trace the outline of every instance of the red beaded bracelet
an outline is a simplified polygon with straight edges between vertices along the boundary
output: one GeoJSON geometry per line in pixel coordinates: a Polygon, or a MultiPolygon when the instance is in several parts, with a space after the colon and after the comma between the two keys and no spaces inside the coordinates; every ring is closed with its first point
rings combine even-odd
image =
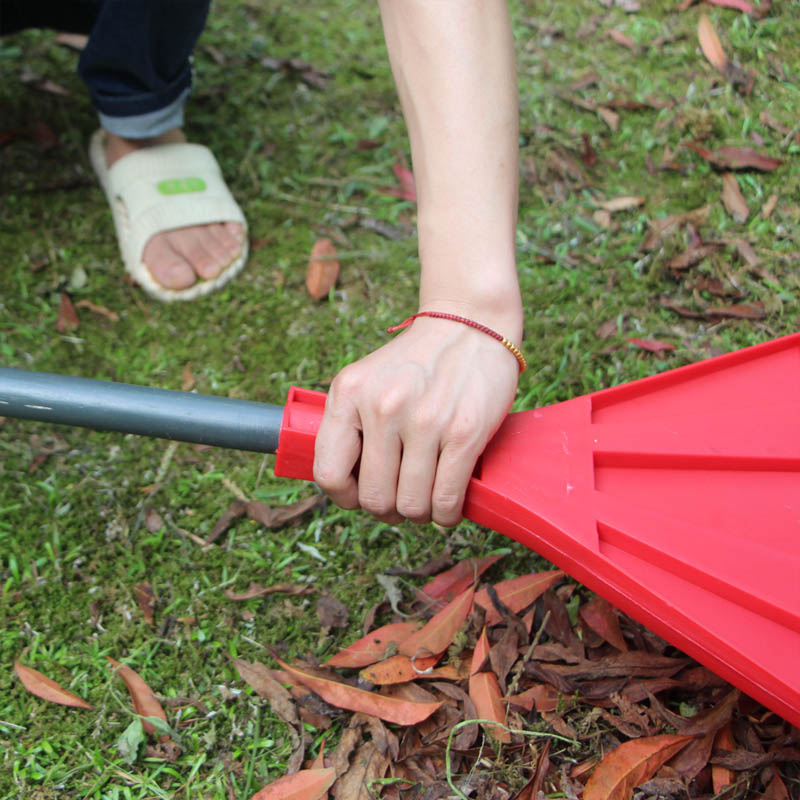
{"type": "Polygon", "coordinates": [[[428,317],[445,319],[461,323],[485,333],[495,339],[507,348],[514,356],[518,362],[520,374],[527,368],[527,363],[520,349],[508,339],[485,325],[470,319],[449,313],[432,311],[421,311],[414,314],[399,324],[386,329],[389,334],[410,326],[417,317],[428,317]]]}

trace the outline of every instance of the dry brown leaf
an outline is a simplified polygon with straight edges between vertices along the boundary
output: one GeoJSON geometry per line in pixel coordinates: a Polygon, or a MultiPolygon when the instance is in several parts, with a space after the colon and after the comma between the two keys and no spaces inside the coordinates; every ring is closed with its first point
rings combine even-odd
{"type": "Polygon", "coordinates": [[[243,601],[276,593],[283,593],[298,596],[314,593],[317,589],[310,585],[284,584],[276,584],[266,587],[252,581],[247,590],[241,593],[237,593],[229,589],[225,591],[225,596],[232,601],[243,601]]]}
{"type": "Polygon", "coordinates": [[[329,594],[323,593],[318,600],[316,610],[322,628],[328,630],[332,628],[342,628],[347,626],[349,615],[349,609],[341,601],[329,594]]]}
{"type": "Polygon", "coordinates": [[[241,678],[260,696],[268,700],[278,718],[290,725],[299,728],[300,724],[295,704],[288,690],[272,675],[267,667],[257,662],[250,663],[234,657],[233,662],[241,678]]]}
{"type": "Polygon", "coordinates": [[[667,261],[666,267],[671,270],[685,270],[699,263],[719,249],[720,244],[708,244],[704,245],[696,245],[691,247],[667,261]]]}
{"type": "Polygon", "coordinates": [[[612,213],[620,211],[634,209],[644,204],[646,199],[642,196],[620,196],[609,200],[599,201],[596,204],[601,208],[612,213]]]}
{"type": "Polygon", "coordinates": [[[659,340],[647,340],[633,337],[635,338],[628,338],[627,341],[644,350],[657,353],[674,350],[676,346],[672,343],[659,340]]]}
{"type": "Polygon", "coordinates": [[[762,797],[763,800],[792,800],[788,790],[784,782],[776,770],[762,797]]]}
{"type": "Polygon", "coordinates": [[[147,625],[153,627],[153,615],[156,603],[156,598],[151,584],[147,582],[142,582],[134,586],[134,594],[143,616],[147,625]]]}
{"type": "Polygon", "coordinates": [[[728,60],[721,42],[715,29],[705,13],[701,13],[699,19],[697,32],[700,45],[703,53],[711,65],[715,67],[719,72],[724,74],[728,65],[728,60]]]}
{"type": "Polygon", "coordinates": [[[727,211],[736,222],[742,223],[746,222],[749,216],[750,212],[735,175],[731,172],[725,172],[722,176],[722,201],[727,211]]]}
{"type": "Polygon", "coordinates": [[[412,659],[407,656],[399,654],[362,669],[360,675],[364,680],[376,685],[388,685],[406,682],[422,677],[430,673],[440,659],[442,654],[412,659]]]}
{"type": "Polygon", "coordinates": [[[536,684],[519,694],[508,696],[504,700],[517,707],[522,708],[528,711],[535,709],[540,712],[547,712],[556,710],[561,699],[561,693],[551,686],[547,684],[536,684]]]}
{"type": "MultiPolygon", "coordinates": [[[[564,573],[558,570],[528,574],[497,583],[494,587],[498,598],[509,611],[515,614],[521,611],[532,603],[549,588],[564,577],[564,573]]],[[[502,616],[492,603],[488,590],[483,589],[475,594],[475,604],[483,607],[486,611],[486,624],[490,626],[497,624],[502,621],[502,616]]]]}
{"type": "Polygon", "coordinates": [[[414,203],[417,201],[415,181],[412,171],[399,162],[393,165],[393,170],[397,178],[399,185],[398,187],[385,187],[380,189],[381,193],[392,196],[414,203]]]}
{"type": "Polygon", "coordinates": [[[742,170],[753,169],[765,172],[776,171],[781,165],[783,160],[772,157],[750,147],[728,146],[723,146],[712,151],[696,142],[686,142],[685,146],[695,152],[702,158],[715,166],[724,170],[742,170]]]}
{"type": "Polygon", "coordinates": [[[720,306],[707,309],[705,315],[712,317],[721,317],[739,319],[761,320],[766,318],[766,311],[763,303],[759,301],[749,303],[742,303],[730,306],[720,306]]]}
{"type": "Polygon", "coordinates": [[[335,286],[340,270],[340,265],[337,259],[337,249],[330,239],[321,239],[314,243],[307,269],[305,281],[307,290],[314,300],[318,301],[328,296],[331,289],[335,286]]]}
{"type": "Polygon", "coordinates": [[[760,213],[763,219],[769,219],[776,207],[779,199],[777,194],[773,193],[769,197],[763,206],[760,213]]]}
{"type": "Polygon", "coordinates": [[[354,755],[348,769],[336,782],[332,789],[332,795],[339,800],[374,800],[375,796],[371,789],[375,781],[383,778],[389,766],[390,760],[388,754],[381,754],[375,742],[368,741],[362,743],[354,755]]]}
{"type": "Polygon", "coordinates": [[[234,522],[245,515],[247,508],[246,502],[241,500],[236,500],[223,514],[218,521],[212,531],[205,540],[205,544],[211,544],[220,536],[227,531],[234,522]]]}
{"type": "Polygon", "coordinates": [[[390,623],[371,632],[342,650],[326,662],[327,666],[358,668],[370,665],[375,663],[388,655],[391,648],[395,648],[417,630],[421,627],[418,622],[408,621],[406,622],[390,623]]]}
{"type": "Polygon", "coordinates": [[[621,631],[616,610],[603,598],[599,596],[595,596],[580,608],[579,613],[584,622],[595,632],[617,649],[626,652],[628,648],[621,631]]]}
{"type": "Polygon", "coordinates": [[[71,707],[89,709],[93,708],[88,702],[63,687],[37,670],[24,665],[17,659],[14,664],[15,672],[25,688],[34,695],[48,701],[71,707]]]}
{"type": "Polygon", "coordinates": [[[431,599],[439,599],[449,602],[463,592],[481,576],[487,570],[504,555],[500,554],[481,558],[471,558],[459,562],[452,567],[438,574],[418,591],[418,596],[424,601],[431,599]]]}
{"type": "Polygon", "coordinates": [[[635,42],[627,35],[617,29],[611,29],[606,33],[613,41],[633,51],[637,49],[635,42]]]}
{"type": "Polygon", "coordinates": [[[592,217],[593,221],[600,227],[606,229],[610,229],[612,226],[612,220],[611,213],[603,209],[594,210],[592,217]]]}
{"type": "Polygon", "coordinates": [[[417,657],[441,653],[447,649],[464,623],[471,609],[474,596],[474,589],[472,587],[453,600],[432,618],[425,626],[402,642],[399,646],[399,652],[410,657],[417,657]]]}
{"type": "Polygon", "coordinates": [[[196,380],[191,370],[191,362],[187,362],[181,372],[181,388],[183,392],[188,392],[195,388],[196,384],[196,380]]]}
{"type": "Polygon", "coordinates": [[[625,742],[610,753],[599,763],[592,773],[586,785],[582,800],[629,800],[635,787],[654,776],[661,766],[691,741],[692,737],[666,734],[652,737],[646,737],[625,742]]]}
{"type": "Polygon", "coordinates": [[[415,725],[428,717],[441,707],[441,702],[416,702],[399,699],[362,690],[328,678],[324,678],[288,664],[275,657],[279,664],[291,677],[313,691],[329,703],[343,709],[363,712],[387,721],[402,725],[415,725]]]}
{"type": "Polygon", "coordinates": [[[739,700],[740,694],[739,690],[732,690],[714,706],[699,713],[693,717],[681,722],[679,732],[684,735],[699,736],[670,761],[670,766],[679,772],[687,780],[693,779],[707,764],[711,755],[713,744],[718,732],[731,721],[733,712],[739,700]]]}
{"type": "Polygon", "coordinates": [[[519,637],[518,629],[508,625],[500,639],[490,650],[489,658],[491,669],[497,677],[503,694],[507,691],[507,679],[509,672],[518,659],[519,637]]]}
{"type": "Polygon", "coordinates": [[[469,683],[469,696],[475,706],[477,714],[477,719],[494,721],[501,724],[497,725],[483,723],[484,730],[492,737],[503,743],[510,743],[511,735],[508,730],[500,725],[506,726],[506,708],[496,675],[492,672],[479,672],[470,676],[469,683]]]}
{"type": "Polygon", "coordinates": [[[302,727],[297,709],[291,695],[276,678],[272,676],[269,669],[262,664],[256,662],[250,663],[240,659],[232,659],[240,675],[258,694],[268,700],[274,713],[277,717],[288,725],[292,743],[292,754],[288,761],[286,769],[287,773],[296,773],[302,766],[305,754],[305,741],[302,735],[302,727]]]}
{"type": "Polygon", "coordinates": [[[60,302],[56,326],[57,331],[62,334],[71,332],[77,329],[80,325],[80,321],[72,301],[66,293],[62,292],[60,296],[60,302]]]}
{"type": "Polygon", "coordinates": [[[325,495],[317,494],[285,506],[272,507],[260,501],[251,501],[246,503],[245,511],[249,519],[254,520],[270,530],[279,529],[301,518],[308,513],[323,506],[326,501],[325,495]]]}
{"type": "MultiPolygon", "coordinates": [[[[712,765],[712,780],[713,790],[715,795],[720,795],[723,790],[733,784],[736,779],[734,771],[718,765],[712,765]]],[[[734,751],[736,747],[730,724],[719,730],[714,741],[713,749],[720,751],[730,752],[734,751]]]]}
{"type": "Polygon", "coordinates": [[[701,225],[706,221],[711,209],[711,204],[690,211],[661,218],[657,218],[649,221],[650,230],[642,245],[642,250],[649,251],[658,247],[665,236],[686,225],[701,225]]]}
{"type": "Polygon", "coordinates": [[[149,507],[146,512],[145,517],[145,526],[150,533],[155,533],[163,527],[164,523],[163,519],[160,514],[151,507],[149,507]]]}
{"type": "Polygon", "coordinates": [[[597,113],[613,132],[617,132],[620,120],[620,115],[611,109],[605,106],[598,106],[596,110],[597,113]]]}
{"type": "MultiPolygon", "coordinates": [[[[124,681],[129,691],[135,712],[143,717],[157,717],[166,722],[167,717],[160,703],[153,692],[144,680],[131,668],[107,656],[107,660],[114,669],[116,674],[124,681]]],[[[151,734],[155,732],[153,725],[145,720],[141,720],[145,731],[151,734]]]]}
{"type": "Polygon", "coordinates": [[[279,778],[266,786],[252,796],[249,800],[320,800],[327,795],[328,790],[333,784],[336,778],[335,771],[331,768],[304,770],[279,778]]]}
{"type": "Polygon", "coordinates": [[[485,626],[477,642],[472,656],[470,670],[470,675],[472,675],[485,670],[489,657],[490,647],[485,626]]]}

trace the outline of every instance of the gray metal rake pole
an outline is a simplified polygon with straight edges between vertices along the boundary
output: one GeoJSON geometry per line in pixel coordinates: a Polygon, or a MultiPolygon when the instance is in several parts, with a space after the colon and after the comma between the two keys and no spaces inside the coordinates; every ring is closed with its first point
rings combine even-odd
{"type": "Polygon", "coordinates": [[[0,367],[0,416],[111,431],[260,452],[276,452],[284,407],[241,400],[10,368],[0,367]]]}

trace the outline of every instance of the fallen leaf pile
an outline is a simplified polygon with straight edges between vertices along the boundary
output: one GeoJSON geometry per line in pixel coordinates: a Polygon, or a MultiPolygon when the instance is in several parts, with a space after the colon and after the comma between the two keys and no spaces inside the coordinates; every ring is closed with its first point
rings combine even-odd
{"type": "MultiPolygon", "coordinates": [[[[449,553],[405,575],[429,578],[406,604],[399,595],[367,612],[364,635],[321,663],[314,658],[288,659],[273,642],[270,664],[232,659],[241,679],[270,704],[272,712],[285,726],[292,750],[284,774],[258,791],[251,800],[323,800],[412,800],[433,799],[535,800],[544,794],[584,800],[763,797],[767,800],[788,800],[800,777],[800,732],[596,596],[587,596],[558,569],[491,582],[481,580],[502,556],[468,559],[450,566],[449,553]],[[310,761],[311,730],[326,732],[336,746],[320,749],[310,761]],[[384,606],[394,617],[373,628],[375,617],[384,606]]],[[[128,688],[135,717],[116,742],[118,754],[130,764],[142,755],[175,762],[182,745],[155,693],[135,670],[109,657],[109,666],[128,688]]],[[[14,668],[25,689],[48,701],[91,711],[90,703],[18,660],[14,668]]],[[[324,593],[317,609],[324,629],[347,622],[347,608],[324,593]]],[[[305,593],[309,588],[282,584],[267,588],[254,584],[245,592],[225,591],[230,600],[239,601],[278,592],[305,593]]],[[[133,589],[149,625],[155,596],[148,584],[133,589]]],[[[389,574],[380,584],[394,586],[389,574]]]]}
{"type": "Polygon", "coordinates": [[[781,767],[800,758],[800,732],[596,597],[585,599],[560,571],[535,573],[484,585],[479,579],[499,558],[465,560],[429,578],[402,612],[333,655],[325,662],[284,658],[275,642],[270,664],[234,659],[239,675],[288,727],[293,753],[285,775],[262,789],[251,800],[292,797],[308,800],[331,797],[348,800],[432,798],[481,798],[487,800],[535,800],[537,792],[587,800],[637,798],[737,796],[743,786],[758,787],[771,799],[782,785],[781,767]],[[309,728],[342,732],[335,746],[308,762],[309,728]]]}

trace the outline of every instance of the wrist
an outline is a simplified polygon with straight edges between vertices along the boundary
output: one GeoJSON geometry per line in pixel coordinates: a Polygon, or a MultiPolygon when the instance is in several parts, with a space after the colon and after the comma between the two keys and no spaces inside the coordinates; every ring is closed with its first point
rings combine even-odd
{"type": "Polygon", "coordinates": [[[515,277],[511,286],[506,285],[495,290],[475,295],[461,288],[457,291],[425,294],[420,292],[419,312],[430,311],[455,315],[469,319],[493,329],[517,345],[521,344],[523,332],[523,313],[521,297],[515,277]]]}

